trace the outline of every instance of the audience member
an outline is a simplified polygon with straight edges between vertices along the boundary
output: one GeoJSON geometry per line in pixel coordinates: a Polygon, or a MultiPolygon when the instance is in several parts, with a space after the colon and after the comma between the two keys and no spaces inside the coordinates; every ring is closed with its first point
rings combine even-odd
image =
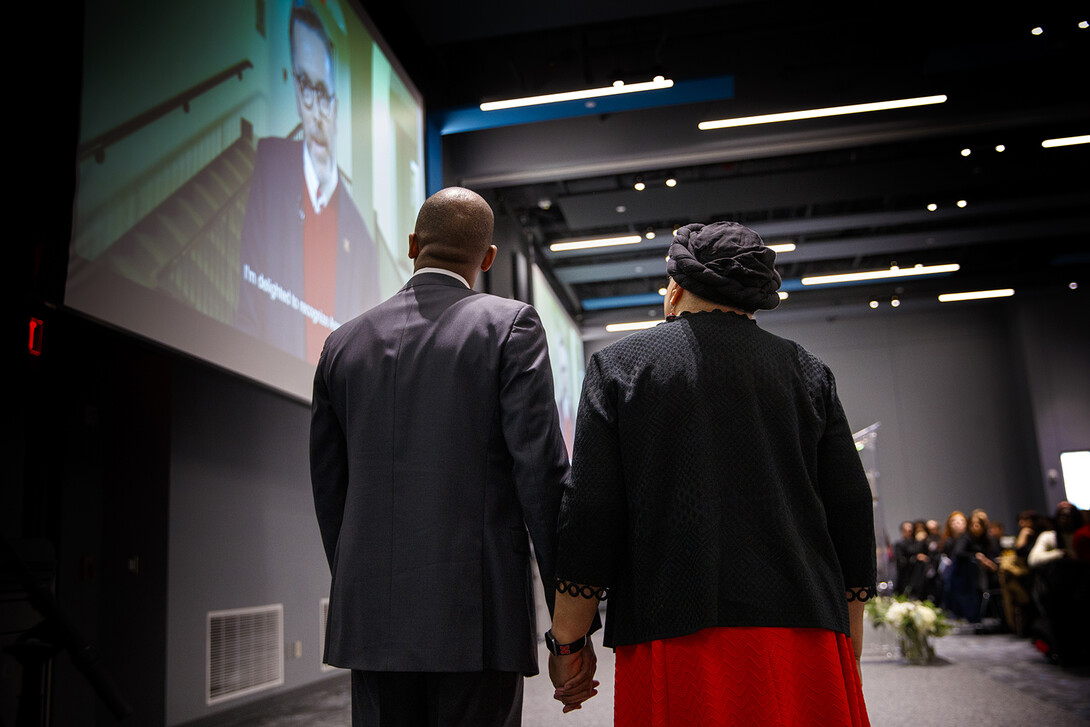
{"type": "Polygon", "coordinates": [[[1077,558],[1074,534],[1084,525],[1077,507],[1064,500],[1057,507],[1053,529],[1040,534],[1030,553],[1028,561],[1033,573],[1033,598],[1039,612],[1032,628],[1038,647],[1052,660],[1066,666],[1090,663],[1090,621],[1085,617],[1090,610],[1090,564],[1077,558]]]}
{"type": "Polygon", "coordinates": [[[963,513],[956,511],[948,518],[944,551],[950,562],[944,577],[944,604],[956,617],[965,619],[971,623],[980,623],[981,594],[989,587],[989,575],[995,573],[998,568],[995,562],[997,551],[987,534],[987,514],[981,510],[974,510],[968,524],[963,513]]]}
{"type": "Polygon", "coordinates": [[[1019,531],[1012,549],[1002,553],[999,562],[998,578],[1003,600],[1005,622],[1012,632],[1019,636],[1025,636],[1035,615],[1032,600],[1030,596],[1031,581],[1030,572],[1026,559],[1038,534],[1039,516],[1035,510],[1026,510],[1019,513],[1018,518],[1019,531]]]}
{"type": "Polygon", "coordinates": [[[903,521],[900,526],[901,539],[893,545],[895,566],[894,593],[900,594],[904,593],[907,585],[907,574],[911,557],[908,551],[915,544],[914,527],[912,521],[903,521]]]}
{"type": "Polygon", "coordinates": [[[905,584],[903,593],[911,598],[919,600],[935,600],[937,596],[936,587],[938,543],[929,539],[926,523],[922,520],[913,523],[913,538],[906,548],[908,561],[905,571],[905,584]]]}

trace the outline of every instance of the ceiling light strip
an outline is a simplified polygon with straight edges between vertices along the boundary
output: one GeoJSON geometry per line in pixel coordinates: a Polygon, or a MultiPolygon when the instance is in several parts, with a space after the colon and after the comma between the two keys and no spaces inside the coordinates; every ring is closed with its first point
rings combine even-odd
{"type": "Polygon", "coordinates": [[[639,243],[643,238],[639,235],[628,235],[619,237],[575,240],[553,243],[550,246],[550,250],[554,252],[623,245],[634,244],[639,243]]]}
{"type": "Polygon", "coordinates": [[[1045,140],[1040,143],[1043,148],[1052,148],[1090,143],[1090,135],[1081,135],[1072,137],[1049,139],[1045,140]]]}
{"type": "Polygon", "coordinates": [[[707,130],[790,121],[904,108],[944,103],[947,99],[946,95],[929,96],[816,109],[805,110],[738,118],[707,121],[698,124],[699,130],[707,130]]]}
{"type": "Polygon", "coordinates": [[[941,294],[937,297],[940,302],[953,302],[1014,296],[1015,290],[1008,288],[1006,289],[1000,289],[941,294]]]}
{"type": "Polygon", "coordinates": [[[631,322],[625,323],[609,324],[605,327],[607,332],[621,332],[641,330],[651,328],[665,321],[661,320],[653,320],[631,322]]]}
{"type": "Polygon", "coordinates": [[[960,269],[959,264],[952,264],[925,266],[920,265],[910,268],[900,268],[892,267],[887,270],[864,271],[858,272],[817,276],[804,277],[801,281],[803,285],[818,285],[892,278],[938,274],[954,272],[960,269]]]}
{"type": "Polygon", "coordinates": [[[550,94],[491,102],[480,103],[480,111],[491,111],[521,107],[609,96],[655,90],[667,89],[673,86],[672,80],[657,76],[653,81],[640,83],[628,84],[618,81],[613,86],[575,91],[550,94]]]}

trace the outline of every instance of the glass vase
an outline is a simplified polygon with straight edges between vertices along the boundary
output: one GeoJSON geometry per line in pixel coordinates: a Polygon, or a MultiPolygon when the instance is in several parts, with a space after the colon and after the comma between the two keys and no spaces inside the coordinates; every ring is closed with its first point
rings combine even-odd
{"type": "Polygon", "coordinates": [[[901,634],[899,640],[900,653],[907,663],[917,665],[927,665],[934,659],[934,650],[929,636],[917,634],[901,634]]]}

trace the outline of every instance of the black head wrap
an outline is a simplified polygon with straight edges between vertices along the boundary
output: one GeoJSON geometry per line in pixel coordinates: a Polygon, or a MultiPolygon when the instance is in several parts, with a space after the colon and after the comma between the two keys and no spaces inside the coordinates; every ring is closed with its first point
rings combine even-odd
{"type": "Polygon", "coordinates": [[[678,229],[669,250],[667,273],[683,288],[707,300],[751,312],[761,309],[774,309],[781,300],[777,294],[782,279],[775,269],[775,252],[766,246],[757,233],[738,223],[725,221],[709,224],[693,223],[678,229]]]}

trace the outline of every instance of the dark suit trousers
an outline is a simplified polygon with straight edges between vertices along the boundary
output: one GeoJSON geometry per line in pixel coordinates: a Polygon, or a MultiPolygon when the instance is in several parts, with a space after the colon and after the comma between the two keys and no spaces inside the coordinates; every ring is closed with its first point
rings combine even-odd
{"type": "Polygon", "coordinates": [[[523,677],[520,673],[495,671],[473,672],[379,672],[352,670],[352,727],[520,727],[523,701],[523,677]]]}

